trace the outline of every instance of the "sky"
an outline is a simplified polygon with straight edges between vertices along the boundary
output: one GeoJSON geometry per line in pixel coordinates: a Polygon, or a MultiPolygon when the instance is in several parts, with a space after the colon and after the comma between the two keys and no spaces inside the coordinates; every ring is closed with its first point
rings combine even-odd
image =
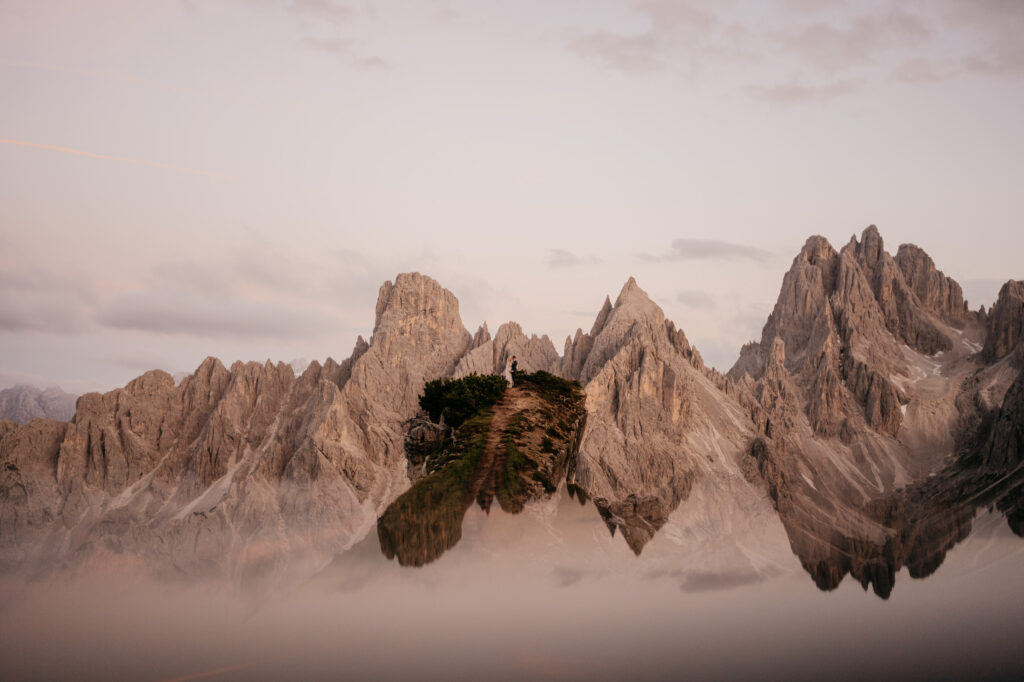
{"type": "Polygon", "coordinates": [[[344,358],[372,329],[378,288],[401,271],[430,274],[458,297],[467,329],[516,319],[528,333],[549,334],[560,353],[566,336],[590,327],[603,301],[633,276],[716,368],[728,370],[744,342],[758,337],[792,259],[809,235],[823,234],[837,247],[875,223],[892,253],[904,241],[918,244],[964,288],[972,307],[991,304],[1002,281],[1024,278],[1023,192],[1024,3],[1007,0],[937,0],[927,3],[888,2],[595,0],[493,1],[191,0],[0,0],[0,387],[25,383],[77,392],[114,389],[150,368],[191,372],[208,354],[232,361],[344,358]]]}

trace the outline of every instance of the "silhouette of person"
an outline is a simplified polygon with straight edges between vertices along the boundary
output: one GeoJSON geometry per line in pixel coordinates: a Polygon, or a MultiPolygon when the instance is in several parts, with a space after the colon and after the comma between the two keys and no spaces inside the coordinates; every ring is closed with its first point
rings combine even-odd
{"type": "Polygon", "coordinates": [[[518,363],[517,359],[514,354],[511,359],[512,360],[511,365],[511,370],[512,382],[515,386],[518,370],[518,363]]]}

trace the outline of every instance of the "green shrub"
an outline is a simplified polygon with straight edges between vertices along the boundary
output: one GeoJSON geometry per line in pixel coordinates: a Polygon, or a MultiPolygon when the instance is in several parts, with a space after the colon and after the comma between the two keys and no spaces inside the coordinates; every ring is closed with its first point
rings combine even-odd
{"type": "Polygon", "coordinates": [[[545,371],[540,370],[533,373],[520,375],[517,380],[517,384],[533,391],[549,402],[557,404],[564,405],[574,402],[583,396],[579,382],[566,380],[545,371]]]}
{"type": "Polygon", "coordinates": [[[454,380],[441,379],[428,382],[425,386],[423,394],[419,399],[420,407],[427,411],[433,421],[438,422],[443,414],[446,422],[449,426],[456,428],[479,411],[492,406],[502,399],[507,383],[503,377],[496,375],[480,375],[473,374],[454,380]]]}

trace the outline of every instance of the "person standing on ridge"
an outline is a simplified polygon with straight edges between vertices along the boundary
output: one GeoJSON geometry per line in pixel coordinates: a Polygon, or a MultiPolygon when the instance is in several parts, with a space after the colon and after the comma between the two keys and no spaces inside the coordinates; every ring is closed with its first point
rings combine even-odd
{"type": "Polygon", "coordinates": [[[514,386],[516,382],[516,377],[518,370],[518,363],[517,359],[514,354],[511,359],[511,367],[512,385],[514,386]]]}

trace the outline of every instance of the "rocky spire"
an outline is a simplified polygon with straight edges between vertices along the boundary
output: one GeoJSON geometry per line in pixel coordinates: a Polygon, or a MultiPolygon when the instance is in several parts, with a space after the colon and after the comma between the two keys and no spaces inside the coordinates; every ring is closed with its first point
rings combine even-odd
{"type": "Polygon", "coordinates": [[[610,299],[607,295],[597,315],[589,333],[584,333],[581,329],[577,329],[575,337],[566,339],[563,356],[560,363],[560,373],[563,377],[580,380],[584,365],[593,347],[594,340],[603,329],[613,309],[610,299]]]}
{"type": "Polygon", "coordinates": [[[1004,284],[1000,290],[998,298],[988,315],[987,333],[982,355],[986,362],[995,362],[1006,356],[1024,340],[1024,281],[1010,280],[1004,284]]]}

